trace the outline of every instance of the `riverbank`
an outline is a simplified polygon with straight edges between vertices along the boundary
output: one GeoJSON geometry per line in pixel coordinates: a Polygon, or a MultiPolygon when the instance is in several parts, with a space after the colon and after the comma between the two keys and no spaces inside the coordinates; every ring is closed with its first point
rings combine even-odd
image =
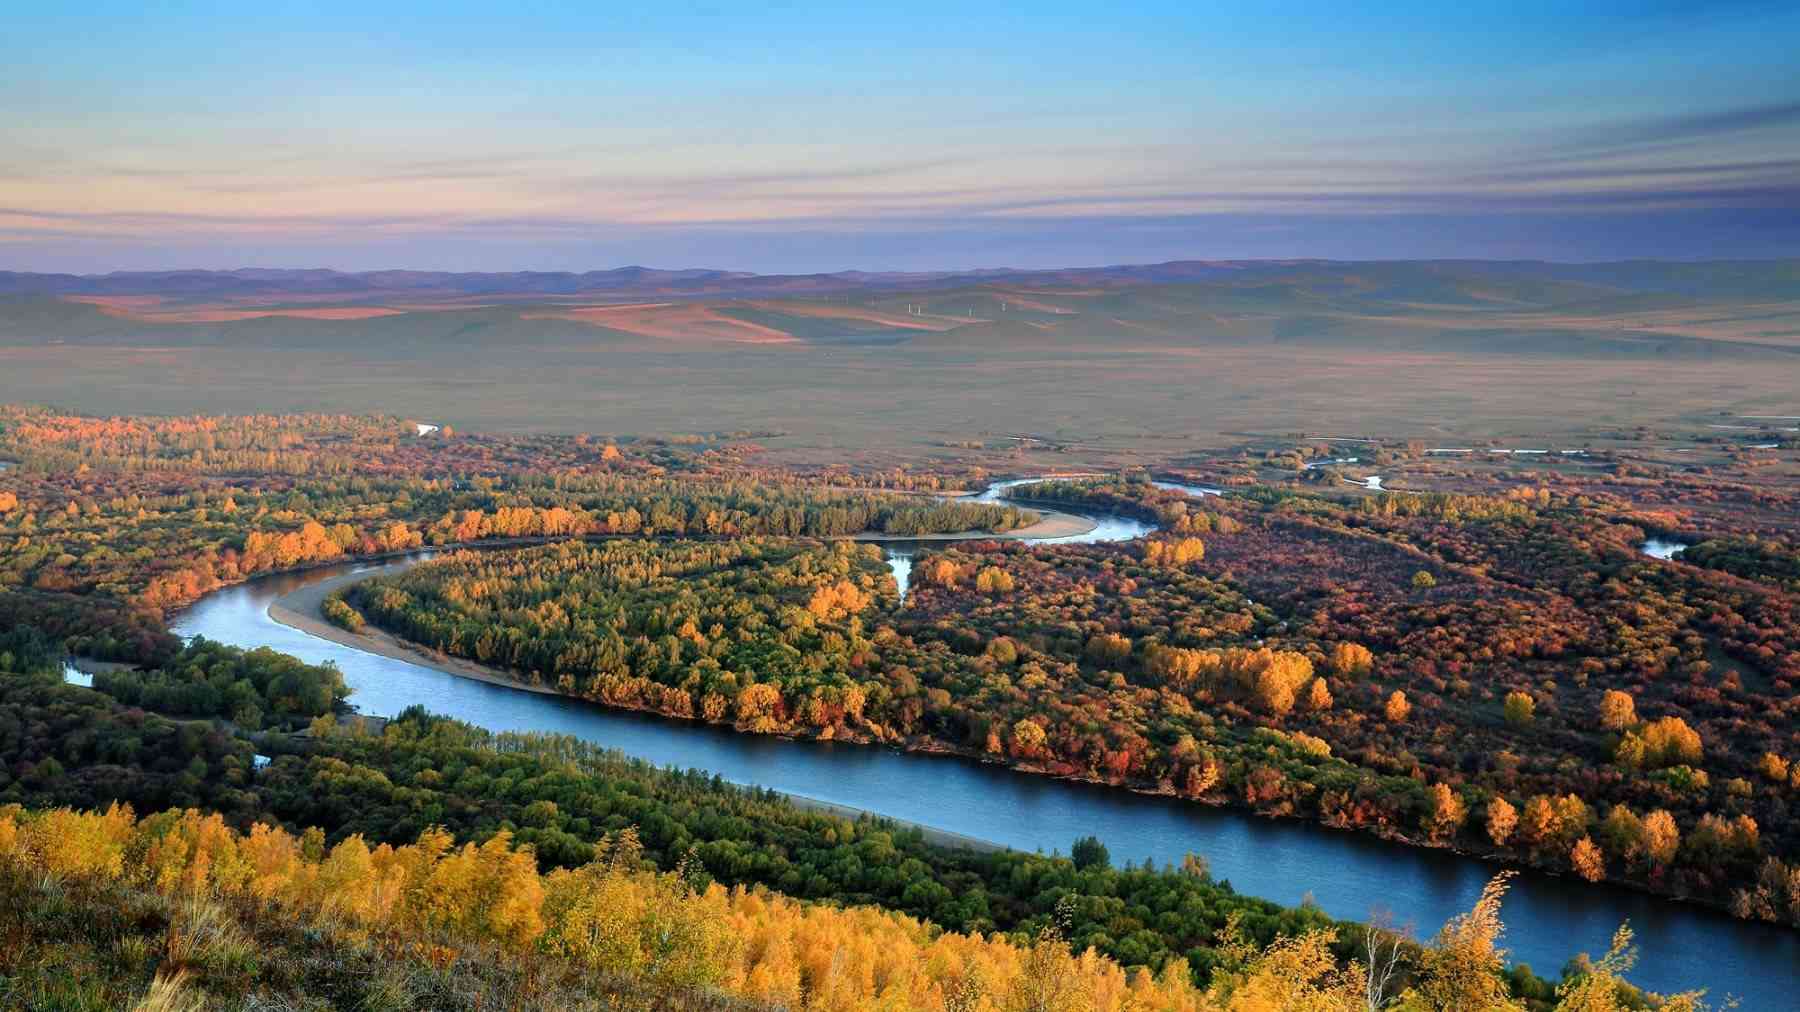
{"type": "MultiPolygon", "coordinates": [[[[637,538],[664,540],[722,538],[728,535],[682,535],[606,533],[505,537],[462,541],[322,559],[293,566],[257,571],[220,584],[205,593],[212,593],[258,579],[300,574],[347,564],[372,564],[407,558],[418,554],[534,547],[571,541],[596,542],[637,538]]],[[[1033,524],[1007,532],[976,530],[931,534],[892,535],[879,532],[866,532],[840,537],[801,536],[821,541],[847,540],[877,544],[892,542],[944,542],[1015,539],[1028,540],[1058,540],[1085,535],[1097,529],[1099,524],[1089,518],[1048,510],[1036,510],[1041,518],[1033,524]]],[[[177,605],[167,616],[171,626],[197,600],[177,605]]],[[[92,661],[98,665],[112,662],[92,661]]]]}
{"type": "MultiPolygon", "coordinates": [[[[351,571],[353,564],[327,572],[262,580],[218,592],[188,612],[174,631],[243,647],[268,646],[314,663],[338,663],[368,713],[395,714],[414,704],[491,730],[572,735],[663,767],[705,770],[728,781],[863,808],[896,825],[925,825],[1024,852],[1067,852],[1072,840],[1097,835],[1116,856],[1175,866],[1188,854],[1204,854],[1214,875],[1244,893],[1291,906],[1311,901],[1334,917],[1360,921],[1378,909],[1427,928],[1469,909],[1496,866],[1443,849],[1397,845],[1366,831],[1333,830],[1315,820],[1254,812],[1237,798],[1173,799],[1159,784],[1100,784],[915,739],[869,748],[849,741],[741,733],[731,727],[594,704],[562,695],[518,690],[526,686],[449,675],[415,653],[404,662],[364,649],[366,642],[314,636],[271,618],[270,605],[308,580],[324,581],[351,571]]],[[[1777,998],[1795,977],[1770,968],[1800,966],[1800,936],[1646,894],[1527,870],[1508,897],[1508,921],[1516,936],[1513,958],[1537,965],[1560,965],[1573,950],[1602,951],[1620,922],[1631,922],[1645,954],[1641,984],[1667,991],[1704,979],[1749,1001],[1748,1007],[1784,1007],[1777,998]]]]}
{"type": "MultiPolygon", "coordinates": [[[[586,702],[550,687],[523,682],[505,669],[429,650],[369,623],[359,632],[351,632],[323,618],[322,608],[325,600],[341,589],[409,567],[410,562],[402,561],[341,574],[304,586],[275,598],[267,607],[268,618],[288,628],[356,650],[427,668],[439,673],[542,696],[586,702]]],[[[1098,788],[1128,791],[1141,796],[1179,799],[1214,808],[1226,805],[1218,799],[1183,798],[1167,785],[1115,782],[1054,771],[1036,762],[1009,760],[995,764],[994,758],[929,737],[889,742],[862,735],[841,734],[825,739],[853,745],[884,746],[919,755],[944,757],[1006,767],[1010,771],[1098,788]]],[[[940,836],[946,845],[992,850],[1007,849],[996,843],[801,795],[777,791],[797,803],[852,818],[866,814],[940,836]]],[[[674,721],[679,719],[648,709],[590,704],[674,721]]],[[[1247,809],[1248,814],[1270,819],[1293,818],[1247,809]]],[[[1415,843],[1400,834],[1392,835],[1388,842],[1415,843]]]]}
{"type": "Polygon", "coordinates": [[[526,684],[497,669],[474,662],[426,651],[372,625],[366,626],[362,632],[350,632],[323,619],[321,608],[326,598],[335,591],[380,575],[398,566],[389,565],[340,575],[302,587],[276,599],[268,608],[268,616],[278,623],[319,638],[393,659],[421,665],[449,674],[525,691],[548,695],[562,695],[551,688],[526,684]]]}
{"type": "MultiPolygon", "coordinates": [[[[1016,759],[1003,759],[927,736],[888,739],[844,731],[819,735],[816,740],[859,746],[883,746],[907,754],[951,758],[1091,788],[1180,801],[1210,809],[1233,809],[1260,820],[1298,822],[1411,850],[1447,853],[1498,868],[1529,868],[1557,879],[1569,874],[1556,864],[1493,851],[1443,846],[1391,828],[1349,827],[1306,818],[1292,812],[1271,812],[1221,796],[1190,797],[1179,793],[1168,783],[1108,779],[1016,759]]],[[[402,561],[334,576],[278,596],[267,607],[267,616],[281,625],[336,644],[456,677],[505,688],[685,724],[696,724],[746,734],[728,723],[711,724],[661,713],[646,708],[593,703],[546,686],[525,683],[506,670],[428,650],[370,624],[356,634],[328,622],[322,615],[322,604],[332,593],[362,581],[405,568],[413,563],[402,561]]],[[[855,819],[864,814],[923,832],[937,844],[985,850],[1008,849],[996,842],[777,789],[797,804],[855,819]]],[[[1609,886],[1728,913],[1724,899],[1658,891],[1636,880],[1608,876],[1609,886]]],[[[812,736],[780,734],[773,737],[811,742],[812,736]]]]}
{"type": "MultiPolygon", "coordinates": [[[[1174,818],[1191,821],[1200,811],[1230,811],[1263,824],[1293,822],[1340,832],[1389,850],[1453,855],[1491,875],[1496,865],[1531,868],[1546,874],[1545,892],[1558,894],[1570,888],[1569,871],[1553,855],[1535,856],[1437,847],[1412,835],[1368,826],[1347,827],[1294,810],[1264,811],[1235,794],[1210,793],[1201,798],[1190,798],[1166,783],[1143,779],[1121,780],[1062,763],[1049,765],[994,755],[965,743],[943,741],[924,736],[901,736],[875,728],[831,728],[815,737],[834,768],[881,761],[863,756],[900,755],[954,757],[968,767],[1034,775],[1026,778],[1092,788],[1109,796],[1123,794],[1180,799],[1174,818]],[[852,756],[839,746],[886,745],[881,749],[854,749],[864,755],[852,756]]],[[[713,723],[666,715],[649,708],[592,704],[547,687],[527,684],[509,672],[463,659],[443,656],[377,630],[355,635],[330,625],[318,613],[326,596],[354,581],[410,564],[405,562],[383,568],[325,577],[302,602],[285,595],[263,599],[265,617],[301,633],[355,651],[417,667],[419,676],[448,675],[456,682],[482,684],[462,691],[478,695],[490,687],[524,691],[521,698],[552,699],[589,709],[633,714],[648,728],[643,737],[716,735],[740,738],[812,742],[815,736],[803,728],[792,734],[758,735],[745,733],[728,723],[713,723]]],[[[1015,846],[1066,847],[1067,838],[1029,839],[1000,823],[958,821],[959,814],[931,806],[909,808],[904,802],[884,800],[874,811],[895,813],[878,817],[920,819],[958,828],[970,839],[988,837],[1015,846]]],[[[754,772],[740,772],[734,779],[862,803],[867,792],[845,792],[837,774],[811,783],[794,781],[785,767],[795,761],[792,750],[774,746],[783,756],[781,769],[757,767],[754,772]]],[[[1081,528],[1094,532],[1087,540],[1119,542],[1155,530],[1153,519],[1104,512],[1094,520],[1076,519],[1081,528]]],[[[1708,896],[1676,895],[1652,889],[1645,883],[1621,876],[1608,881],[1622,890],[1721,909],[1725,899],[1708,896]]],[[[480,708],[455,710],[484,727],[504,704],[484,698],[480,708]]],[[[378,712],[392,712],[431,697],[414,693],[379,704],[378,712]]],[[[597,739],[615,743],[637,740],[638,730],[609,725],[608,737],[597,739]]],[[[1094,509],[1095,503],[1045,503],[1057,512],[1094,509]]],[[[1043,527],[1036,525],[1011,534],[1021,540],[1041,540],[1043,527]]],[[[681,766],[694,761],[684,748],[661,758],[681,766]]],[[[939,540],[1002,537],[991,533],[962,532],[939,540]]],[[[529,708],[536,718],[563,719],[560,713],[539,714],[529,708]]],[[[934,788],[921,787],[919,796],[934,795],[934,788]]],[[[1034,786],[1019,789],[1027,794],[1044,791],[1034,786]]],[[[1391,860],[1362,855],[1368,863],[1391,860]]],[[[1312,874],[1311,869],[1289,869],[1294,874],[1312,874]]],[[[1089,831],[1084,824],[1075,828],[1076,836],[1089,831]]],[[[933,782],[947,774],[935,772],[933,782]]]]}
{"type": "Polygon", "coordinates": [[[979,540],[1039,540],[1069,538],[1087,534],[1097,529],[1098,523],[1088,518],[1058,511],[1033,507],[1040,518],[1032,524],[1006,532],[957,532],[934,534],[890,534],[875,532],[866,532],[851,536],[851,540],[874,543],[902,541],[907,542],[945,542],[979,540]]]}
{"type": "MultiPolygon", "coordinates": [[[[504,669],[426,649],[371,624],[354,633],[324,619],[321,606],[332,594],[352,585],[406,568],[408,562],[397,562],[378,567],[345,573],[293,590],[274,599],[267,608],[267,617],[284,626],[349,648],[434,670],[439,673],[542,696],[588,702],[550,687],[523,682],[504,669]]],[[[1110,781],[1055,771],[1035,762],[1012,760],[996,763],[992,757],[926,736],[896,742],[879,740],[863,735],[842,734],[823,739],[859,746],[887,746],[907,753],[997,765],[1012,771],[1100,789],[1121,790],[1140,796],[1183,800],[1213,808],[1228,806],[1218,798],[1184,798],[1167,785],[1110,781]]],[[[935,844],[993,852],[1009,849],[995,842],[791,792],[775,791],[799,806],[854,819],[867,816],[920,831],[935,844]]],[[[681,720],[649,709],[590,704],[668,720],[681,720]]],[[[1424,844],[1399,833],[1371,834],[1390,843],[1420,846],[1424,844]]],[[[1245,813],[1264,819],[1294,818],[1251,809],[1245,813]]],[[[1452,851],[1471,858],[1492,859],[1478,854],[1452,851]]]]}
{"type": "Polygon", "coordinates": [[[138,670],[138,665],[132,663],[106,660],[76,655],[65,658],[65,665],[90,676],[103,673],[138,670]]]}
{"type": "MultiPolygon", "coordinates": [[[[298,589],[276,599],[267,609],[270,619],[301,632],[359,650],[418,665],[447,674],[532,693],[568,698],[548,687],[530,685],[513,678],[503,671],[474,662],[426,651],[371,625],[359,633],[350,632],[323,619],[320,609],[325,599],[338,589],[380,575],[387,567],[343,574],[298,589]]],[[[1010,849],[995,842],[796,793],[776,791],[798,807],[853,820],[868,817],[906,829],[916,829],[933,845],[987,852],[998,852],[1010,849]]]]}

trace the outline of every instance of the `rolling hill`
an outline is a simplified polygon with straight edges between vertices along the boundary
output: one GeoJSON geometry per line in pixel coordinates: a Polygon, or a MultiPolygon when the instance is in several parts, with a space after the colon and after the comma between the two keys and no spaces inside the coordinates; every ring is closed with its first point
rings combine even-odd
{"type": "Polygon", "coordinates": [[[980,432],[1055,431],[1079,440],[1198,438],[1248,431],[1377,431],[1428,436],[1559,433],[1694,421],[1724,411],[1790,413],[1800,367],[1800,260],[1755,262],[1570,264],[1494,262],[1192,262],[1047,271],[761,275],[703,269],[491,274],[250,270],[92,276],[0,274],[0,399],[49,403],[94,412],[169,412],[198,401],[222,411],[379,409],[466,426],[603,431],[782,430],[803,438],[958,442],[980,432]]]}
{"type": "Polygon", "coordinates": [[[324,270],[188,271],[97,275],[0,274],[0,340],[382,348],[469,344],[578,345],[620,343],[641,346],[892,344],[955,348],[1094,340],[1164,344],[1320,344],[1504,354],[1528,353],[1670,358],[1785,356],[1800,340],[1800,262],[1562,264],[1462,262],[1192,262],[1045,271],[999,270],[929,274],[845,272],[813,275],[758,275],[709,269],[659,270],[637,267],[582,273],[457,274],[408,271],[348,273],[324,270]]]}

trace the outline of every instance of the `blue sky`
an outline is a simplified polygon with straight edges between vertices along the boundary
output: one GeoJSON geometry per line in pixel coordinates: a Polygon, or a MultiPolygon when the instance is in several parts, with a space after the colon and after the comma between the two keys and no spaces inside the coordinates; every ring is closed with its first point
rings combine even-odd
{"type": "Polygon", "coordinates": [[[9,54],[0,75],[0,269],[75,270],[265,266],[583,269],[631,262],[773,271],[1041,266],[1213,257],[1533,257],[1567,259],[1800,255],[1800,5],[1744,3],[1544,4],[1064,4],[660,6],[610,8],[597,4],[48,4],[9,15],[9,54]]]}

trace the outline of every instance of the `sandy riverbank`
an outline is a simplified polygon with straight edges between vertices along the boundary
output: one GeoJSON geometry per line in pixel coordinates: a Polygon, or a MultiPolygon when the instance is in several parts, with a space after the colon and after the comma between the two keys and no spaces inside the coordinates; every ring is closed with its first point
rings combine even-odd
{"type": "Polygon", "coordinates": [[[426,651],[371,625],[358,634],[334,625],[322,617],[321,607],[327,596],[338,589],[404,568],[404,563],[343,574],[302,587],[278,598],[269,606],[268,615],[275,621],[308,634],[370,653],[432,668],[446,673],[529,692],[550,695],[558,694],[549,688],[524,684],[501,671],[474,662],[426,651]]]}
{"type": "Polygon", "coordinates": [[[138,665],[126,662],[112,661],[80,656],[73,656],[65,659],[67,666],[88,675],[121,671],[137,671],[138,665]]]}
{"type": "MultiPolygon", "coordinates": [[[[423,650],[373,626],[354,634],[323,619],[320,606],[330,593],[350,585],[403,567],[403,563],[384,566],[340,575],[298,589],[276,599],[269,605],[268,614],[273,621],[308,634],[370,653],[427,667],[453,676],[473,679],[521,691],[550,695],[561,695],[548,688],[523,684],[499,669],[423,650]]],[[[854,820],[867,816],[907,829],[918,829],[929,843],[939,846],[965,848],[980,851],[1001,851],[1007,849],[993,842],[802,795],[780,792],[798,807],[854,820]]]]}
{"type": "Polygon", "coordinates": [[[1039,521],[1011,531],[998,533],[966,532],[920,535],[894,535],[867,532],[853,536],[853,540],[879,543],[890,541],[920,542],[986,540],[1052,539],[1081,535],[1092,531],[1098,526],[1096,522],[1083,517],[1039,507],[1031,507],[1032,511],[1039,514],[1039,521]]]}

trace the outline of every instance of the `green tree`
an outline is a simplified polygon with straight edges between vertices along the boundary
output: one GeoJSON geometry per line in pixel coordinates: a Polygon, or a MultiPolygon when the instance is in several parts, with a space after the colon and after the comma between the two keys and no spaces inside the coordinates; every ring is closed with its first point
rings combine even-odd
{"type": "Polygon", "coordinates": [[[1110,854],[1107,847],[1095,836],[1087,836],[1076,841],[1071,850],[1071,858],[1077,870],[1099,869],[1104,870],[1110,867],[1110,854]]]}

